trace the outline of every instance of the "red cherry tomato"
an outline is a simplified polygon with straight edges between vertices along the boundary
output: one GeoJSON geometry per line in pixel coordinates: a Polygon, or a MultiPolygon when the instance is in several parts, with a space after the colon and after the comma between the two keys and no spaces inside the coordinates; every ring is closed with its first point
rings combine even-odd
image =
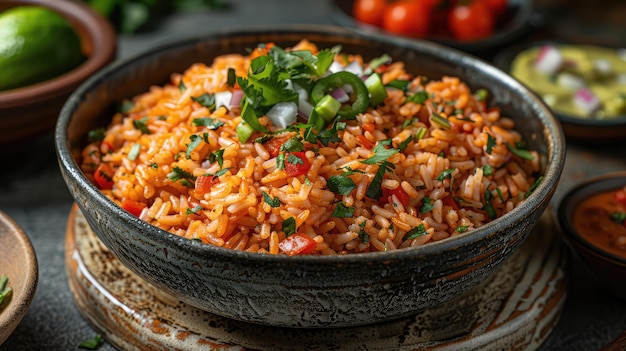
{"type": "Polygon", "coordinates": [[[210,191],[212,186],[217,183],[219,182],[219,178],[212,175],[209,175],[205,176],[198,176],[195,181],[195,191],[200,193],[201,195],[210,191]]]}
{"type": "Polygon", "coordinates": [[[615,200],[619,203],[625,206],[626,206],[626,190],[624,189],[620,189],[616,191],[615,190],[614,196],[615,200]]]}
{"type": "Polygon", "coordinates": [[[304,254],[309,253],[315,248],[317,244],[312,238],[307,235],[303,233],[296,233],[289,236],[279,243],[279,248],[288,255],[291,256],[299,254],[304,254]]]}
{"type": "Polygon", "coordinates": [[[146,206],[146,204],[136,201],[128,199],[125,199],[122,203],[122,208],[137,217],[139,217],[141,213],[146,206]]]}
{"type": "Polygon", "coordinates": [[[376,26],[382,26],[383,15],[386,5],[387,7],[386,0],[355,0],[353,7],[353,14],[354,18],[361,22],[376,26]]]}
{"type": "Polygon", "coordinates": [[[94,173],[94,179],[100,189],[104,190],[108,190],[112,189],[113,185],[113,180],[112,178],[114,173],[108,165],[102,162],[96,169],[94,173]]]}
{"type": "Polygon", "coordinates": [[[410,197],[406,192],[401,186],[396,187],[398,188],[392,189],[388,189],[384,187],[382,187],[382,199],[386,202],[390,202],[390,196],[395,195],[399,202],[404,206],[408,206],[410,199],[410,197]]]}
{"type": "Polygon", "coordinates": [[[481,39],[487,37],[493,33],[495,24],[494,16],[484,2],[476,0],[467,5],[460,5],[454,6],[449,14],[448,21],[448,25],[449,29],[455,38],[459,40],[469,41],[481,39]]]}
{"type": "Polygon", "coordinates": [[[431,24],[431,8],[426,1],[417,0],[415,1],[401,1],[388,5],[384,12],[383,19],[383,28],[388,32],[396,34],[422,37],[428,34],[431,24]]]}
{"type": "Polygon", "coordinates": [[[270,155],[272,157],[276,157],[280,153],[280,149],[283,144],[290,138],[287,137],[276,137],[264,143],[263,145],[270,155]]]}
{"type": "Polygon", "coordinates": [[[310,161],[305,157],[305,152],[293,152],[286,155],[284,164],[285,166],[285,170],[288,175],[293,177],[305,174],[307,174],[311,166],[310,161]]]}
{"type": "Polygon", "coordinates": [[[496,17],[503,15],[506,11],[508,6],[507,1],[508,0],[483,0],[487,6],[491,11],[494,15],[496,17]]]}

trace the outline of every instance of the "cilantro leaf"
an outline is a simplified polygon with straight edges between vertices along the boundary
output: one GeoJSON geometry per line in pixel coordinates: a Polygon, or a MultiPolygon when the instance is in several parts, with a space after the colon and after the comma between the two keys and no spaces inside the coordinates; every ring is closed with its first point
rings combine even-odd
{"type": "Polygon", "coordinates": [[[299,136],[294,136],[286,141],[280,148],[281,151],[291,152],[295,152],[304,151],[304,145],[301,140],[299,136]]]}
{"type": "Polygon", "coordinates": [[[487,154],[491,154],[493,147],[497,146],[496,145],[496,140],[491,134],[487,133],[487,139],[486,150],[487,154]]]}
{"type": "Polygon", "coordinates": [[[186,156],[189,160],[191,152],[203,141],[202,137],[194,134],[189,137],[191,141],[187,146],[186,155],[186,156]]]}
{"type": "Polygon", "coordinates": [[[225,150],[224,149],[220,149],[210,154],[208,160],[212,163],[217,161],[217,162],[221,169],[222,166],[223,168],[223,155],[225,150]]]}
{"type": "Polygon", "coordinates": [[[429,98],[429,94],[425,91],[420,91],[410,96],[407,96],[404,103],[408,102],[412,102],[418,104],[423,104],[429,98]]]}
{"type": "Polygon", "coordinates": [[[86,349],[91,350],[96,350],[103,342],[103,338],[99,335],[97,335],[91,339],[85,340],[81,342],[78,346],[78,348],[86,349]]]}
{"type": "Polygon", "coordinates": [[[392,148],[389,149],[385,148],[385,144],[389,144],[387,143],[380,142],[371,150],[374,152],[374,156],[360,162],[367,164],[374,164],[379,163],[385,161],[390,157],[398,153],[399,151],[398,149],[392,148]]]}
{"type": "Polygon", "coordinates": [[[191,97],[191,100],[198,103],[202,106],[207,108],[211,111],[215,109],[215,95],[213,94],[205,93],[197,97],[191,97]]]}
{"type": "Polygon", "coordinates": [[[150,134],[150,129],[149,131],[147,123],[148,121],[148,116],[146,116],[139,119],[135,119],[132,121],[134,128],[139,130],[144,134],[150,134]]]}
{"type": "Polygon", "coordinates": [[[530,160],[534,160],[534,156],[532,154],[529,150],[518,147],[517,148],[513,146],[509,143],[505,143],[510,152],[515,155],[523,159],[530,160]]]}
{"type": "Polygon", "coordinates": [[[414,227],[405,233],[403,240],[408,240],[416,238],[427,234],[424,224],[417,225],[419,226],[414,227]]]}
{"type": "Polygon", "coordinates": [[[286,219],[281,223],[282,230],[285,234],[286,237],[296,232],[296,221],[294,217],[290,217],[286,219]]]}
{"type": "Polygon", "coordinates": [[[207,129],[216,130],[223,125],[226,124],[218,119],[207,117],[204,117],[200,118],[194,118],[192,121],[193,124],[197,126],[203,126],[209,128],[207,129]]]}
{"type": "Polygon", "coordinates": [[[360,228],[358,235],[359,240],[364,244],[368,244],[370,239],[370,237],[369,233],[364,230],[366,229],[364,229],[367,223],[365,220],[359,224],[360,228]]]}
{"type": "Polygon", "coordinates": [[[88,141],[91,142],[98,142],[103,140],[105,136],[106,131],[105,128],[98,128],[88,132],[88,141]]]}
{"type": "Polygon", "coordinates": [[[434,208],[434,205],[432,203],[432,199],[431,199],[428,197],[424,197],[421,202],[422,202],[422,206],[420,207],[419,212],[422,214],[424,214],[430,211],[434,208]]]}
{"type": "Polygon", "coordinates": [[[198,205],[197,205],[193,208],[187,208],[186,211],[186,215],[197,214],[197,212],[198,212],[203,209],[202,206],[198,205]]]}
{"type": "Polygon", "coordinates": [[[348,177],[343,175],[333,176],[328,179],[327,185],[330,190],[336,194],[341,195],[349,195],[352,190],[356,189],[356,185],[352,179],[348,177]]]}
{"type": "Polygon", "coordinates": [[[338,202],[331,216],[337,218],[349,218],[353,217],[353,216],[355,209],[354,207],[349,207],[345,206],[342,202],[338,202]]]}
{"type": "Polygon", "coordinates": [[[264,191],[262,194],[265,204],[266,203],[272,207],[272,208],[276,208],[280,207],[280,201],[278,197],[275,197],[273,198],[268,194],[264,191]]]}

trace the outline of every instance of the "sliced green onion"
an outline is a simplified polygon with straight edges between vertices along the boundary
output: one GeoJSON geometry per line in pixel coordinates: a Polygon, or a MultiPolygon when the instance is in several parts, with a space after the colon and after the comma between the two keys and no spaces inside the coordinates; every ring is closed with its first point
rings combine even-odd
{"type": "Polygon", "coordinates": [[[530,151],[525,149],[520,149],[513,146],[509,143],[506,143],[507,148],[515,155],[523,159],[530,160],[534,160],[534,157],[530,151]]]}
{"type": "Polygon", "coordinates": [[[387,93],[380,76],[376,73],[371,74],[364,82],[365,86],[366,86],[369,93],[369,100],[371,106],[376,106],[382,104],[387,97],[387,93]]]}
{"type": "Polygon", "coordinates": [[[328,123],[334,119],[338,112],[341,107],[341,103],[330,95],[326,94],[314,107],[314,109],[325,122],[328,123]]]}
{"type": "Polygon", "coordinates": [[[139,154],[141,149],[141,145],[139,143],[135,143],[131,148],[128,154],[128,159],[132,161],[133,161],[137,158],[139,154]]]}
{"type": "Polygon", "coordinates": [[[430,118],[430,121],[440,127],[444,129],[450,129],[451,127],[449,120],[436,113],[433,113],[430,118]]]}

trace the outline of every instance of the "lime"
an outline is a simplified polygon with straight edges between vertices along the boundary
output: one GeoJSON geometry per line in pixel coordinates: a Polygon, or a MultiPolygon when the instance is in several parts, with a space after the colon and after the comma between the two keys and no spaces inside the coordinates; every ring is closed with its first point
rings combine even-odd
{"type": "Polygon", "coordinates": [[[28,85],[46,80],[66,72],[79,65],[85,58],[81,48],[81,41],[77,33],[68,21],[55,12],[46,8],[37,6],[19,6],[0,13],[0,90],[10,89],[28,85]]]}

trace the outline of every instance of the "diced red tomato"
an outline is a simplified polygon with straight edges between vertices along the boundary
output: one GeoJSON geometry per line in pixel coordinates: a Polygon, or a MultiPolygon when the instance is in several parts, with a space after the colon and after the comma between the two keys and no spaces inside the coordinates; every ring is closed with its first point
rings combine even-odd
{"type": "Polygon", "coordinates": [[[619,189],[614,193],[614,197],[616,201],[625,206],[626,206],[626,190],[624,189],[619,189]]]}
{"type": "Polygon", "coordinates": [[[361,144],[364,147],[371,150],[374,146],[374,144],[368,139],[365,136],[361,135],[357,135],[357,139],[361,144]]]}
{"type": "Polygon", "coordinates": [[[100,189],[104,190],[108,190],[112,189],[113,185],[113,175],[114,173],[107,163],[101,163],[96,169],[94,173],[94,179],[100,189]]]}
{"type": "Polygon", "coordinates": [[[373,133],[375,131],[376,127],[374,123],[364,123],[362,126],[363,130],[367,131],[371,133],[373,133]]]}
{"type": "Polygon", "coordinates": [[[388,202],[390,201],[390,196],[395,195],[399,202],[404,206],[408,206],[410,199],[410,197],[406,192],[401,186],[398,186],[398,187],[394,189],[390,189],[383,187],[382,188],[382,195],[384,200],[388,202]]]}
{"type": "Polygon", "coordinates": [[[285,160],[285,169],[286,173],[290,176],[297,176],[307,174],[311,166],[310,161],[306,158],[304,150],[300,152],[293,152],[286,155],[285,160]],[[290,162],[290,156],[294,156],[300,159],[300,161],[290,162]]]}
{"type": "Polygon", "coordinates": [[[442,198],[442,201],[444,205],[451,206],[453,209],[458,211],[460,208],[458,204],[452,197],[452,196],[449,195],[442,198]]]}
{"type": "Polygon", "coordinates": [[[279,243],[279,248],[288,255],[291,256],[309,253],[315,248],[317,244],[312,238],[307,235],[303,233],[296,233],[289,236],[279,243]]]}
{"type": "Polygon", "coordinates": [[[276,137],[264,143],[263,145],[270,155],[272,157],[276,157],[280,153],[280,149],[283,144],[290,139],[287,137],[276,137]]]}
{"type": "Polygon", "coordinates": [[[115,151],[115,149],[113,145],[109,142],[105,140],[103,140],[100,145],[100,152],[103,154],[107,154],[107,153],[115,151]]]}
{"type": "Polygon", "coordinates": [[[208,175],[206,176],[200,176],[196,178],[195,185],[195,190],[198,192],[203,194],[208,192],[212,189],[210,188],[219,181],[219,178],[212,175],[208,175]]]}
{"type": "Polygon", "coordinates": [[[141,213],[146,206],[146,204],[136,201],[128,199],[125,199],[122,203],[122,208],[137,217],[139,217],[141,213]]]}

